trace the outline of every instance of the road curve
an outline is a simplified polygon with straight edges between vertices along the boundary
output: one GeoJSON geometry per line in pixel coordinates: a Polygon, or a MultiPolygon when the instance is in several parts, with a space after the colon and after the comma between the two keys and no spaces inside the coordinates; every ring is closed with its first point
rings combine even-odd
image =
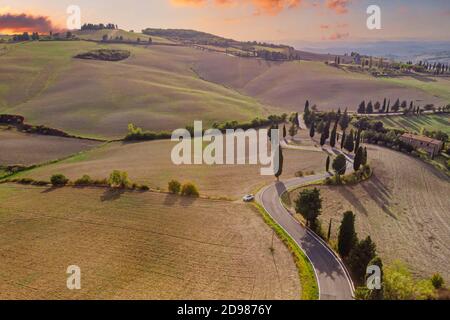
{"type": "Polygon", "coordinates": [[[263,188],[256,196],[256,201],[260,203],[274,220],[288,233],[309,258],[313,266],[318,284],[319,290],[319,298],[322,300],[349,300],[353,299],[353,285],[342,263],[319,237],[296,221],[282,204],[280,198],[283,193],[291,188],[303,185],[306,183],[326,178],[329,174],[322,174],[313,176],[291,179],[281,182],[277,182],[263,188]]]}

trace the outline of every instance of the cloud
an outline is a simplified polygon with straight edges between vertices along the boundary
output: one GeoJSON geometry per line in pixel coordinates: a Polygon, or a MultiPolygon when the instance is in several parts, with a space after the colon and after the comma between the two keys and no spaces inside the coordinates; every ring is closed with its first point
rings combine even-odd
{"type": "Polygon", "coordinates": [[[255,15],[264,14],[275,15],[286,9],[291,9],[297,7],[301,4],[303,0],[208,0],[170,0],[173,5],[178,6],[190,6],[199,7],[203,6],[209,2],[219,6],[234,6],[247,3],[251,4],[255,9],[255,15]]]}
{"type": "Polygon", "coordinates": [[[349,37],[351,35],[347,32],[348,33],[341,33],[338,32],[334,33],[328,37],[328,40],[341,40],[349,37]]]}
{"type": "Polygon", "coordinates": [[[42,16],[36,16],[24,14],[16,14],[7,13],[3,14],[0,14],[0,32],[4,31],[15,32],[47,32],[54,29],[54,26],[52,22],[48,17],[42,16]]]}
{"type": "Polygon", "coordinates": [[[348,12],[348,7],[351,2],[351,0],[326,0],[325,5],[328,9],[334,10],[336,13],[340,14],[344,14],[348,12]]]}

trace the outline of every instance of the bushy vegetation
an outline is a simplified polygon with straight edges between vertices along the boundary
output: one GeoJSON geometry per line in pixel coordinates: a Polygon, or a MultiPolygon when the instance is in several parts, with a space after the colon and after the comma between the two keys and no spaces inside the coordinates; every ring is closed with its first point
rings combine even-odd
{"type": "Polygon", "coordinates": [[[192,183],[189,182],[184,184],[183,185],[181,188],[181,195],[189,197],[199,197],[199,192],[196,186],[192,183]]]}
{"type": "Polygon", "coordinates": [[[306,189],[301,191],[298,197],[295,201],[295,209],[297,213],[301,214],[306,221],[307,225],[308,226],[315,231],[319,231],[319,225],[317,219],[321,212],[322,206],[322,199],[320,195],[320,190],[316,188],[312,189],[306,189]]]}
{"type": "Polygon", "coordinates": [[[169,192],[175,194],[179,194],[181,190],[181,183],[179,181],[175,180],[171,180],[168,184],[168,188],[169,192]]]}
{"type": "Polygon", "coordinates": [[[232,130],[241,129],[246,130],[254,128],[255,129],[267,126],[280,124],[286,122],[288,115],[284,113],[285,114],[279,115],[271,115],[264,119],[256,118],[248,122],[228,121],[220,123],[213,123],[212,127],[219,130],[223,132],[228,129],[234,129],[232,130]]]}
{"type": "Polygon", "coordinates": [[[352,185],[367,180],[372,174],[372,170],[369,164],[367,164],[362,166],[359,170],[353,172],[347,175],[341,176],[337,175],[325,179],[325,184],[328,185],[352,185]]]}
{"type": "Polygon", "coordinates": [[[54,174],[51,178],[51,184],[56,187],[58,187],[65,186],[69,181],[68,177],[67,179],[63,174],[54,174]]]}
{"type": "Polygon", "coordinates": [[[417,281],[413,277],[407,267],[402,263],[396,260],[392,265],[387,267],[384,272],[383,285],[384,299],[389,300],[415,300],[436,299],[436,292],[431,280],[426,279],[417,281]]]}
{"type": "Polygon", "coordinates": [[[130,51],[125,50],[109,49],[97,49],[99,50],[95,50],[80,54],[76,55],[75,58],[82,59],[92,60],[113,61],[120,61],[129,58],[131,54],[130,51]]]}
{"type": "Polygon", "coordinates": [[[129,180],[127,172],[122,172],[118,170],[114,170],[110,175],[109,180],[108,178],[108,183],[111,188],[117,188],[124,189],[130,186],[130,180],[129,180]]]}
{"type": "Polygon", "coordinates": [[[123,139],[126,141],[148,141],[164,139],[170,139],[171,137],[171,133],[169,132],[163,131],[159,132],[145,131],[138,127],[133,124],[129,124],[128,127],[128,132],[125,138],[123,139]]]}
{"type": "Polygon", "coordinates": [[[92,185],[93,183],[93,181],[90,176],[86,175],[84,175],[80,178],[78,179],[73,183],[77,186],[85,186],[92,185]]]}

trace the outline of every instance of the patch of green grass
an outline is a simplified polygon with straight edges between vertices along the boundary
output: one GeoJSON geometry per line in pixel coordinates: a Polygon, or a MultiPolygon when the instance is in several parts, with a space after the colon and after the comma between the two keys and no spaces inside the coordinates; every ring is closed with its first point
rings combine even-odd
{"type": "Polygon", "coordinates": [[[315,300],[319,299],[319,291],[313,267],[308,258],[291,237],[275,222],[265,210],[263,207],[256,203],[253,203],[254,207],[260,212],[265,222],[274,230],[277,235],[286,245],[293,255],[298,270],[302,288],[301,295],[301,300],[315,300]]]}
{"type": "Polygon", "coordinates": [[[450,101],[450,80],[442,78],[438,78],[430,80],[420,80],[415,78],[409,77],[403,77],[399,78],[380,78],[381,82],[382,81],[407,87],[410,87],[421,90],[430,94],[450,101]]]}
{"type": "Polygon", "coordinates": [[[385,127],[391,129],[403,129],[407,131],[412,132],[420,133],[421,129],[424,128],[430,131],[435,131],[440,130],[450,135],[450,114],[431,114],[433,115],[409,116],[398,116],[380,117],[378,120],[382,121],[385,127]]]}

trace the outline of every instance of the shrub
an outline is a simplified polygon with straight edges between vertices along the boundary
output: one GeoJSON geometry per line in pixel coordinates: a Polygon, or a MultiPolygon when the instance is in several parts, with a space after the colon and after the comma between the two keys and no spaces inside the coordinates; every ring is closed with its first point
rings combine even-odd
{"type": "Polygon", "coordinates": [[[415,281],[407,267],[402,263],[398,261],[394,261],[394,263],[386,268],[383,279],[384,293],[384,298],[387,300],[418,300],[431,299],[435,298],[435,294],[433,286],[429,280],[415,281]]]}
{"type": "Polygon", "coordinates": [[[444,284],[444,280],[442,276],[438,273],[435,273],[431,278],[431,282],[434,288],[436,289],[440,289],[442,288],[444,284]]]}
{"type": "Polygon", "coordinates": [[[296,172],[295,175],[297,177],[303,177],[304,175],[303,171],[299,170],[301,171],[296,172]]]}
{"type": "Polygon", "coordinates": [[[194,184],[190,183],[186,183],[182,186],[181,190],[181,194],[184,196],[197,197],[199,196],[199,194],[197,187],[194,184]]]}
{"type": "Polygon", "coordinates": [[[54,186],[65,186],[69,181],[64,175],[60,174],[56,174],[51,177],[51,184],[54,186]]]}
{"type": "Polygon", "coordinates": [[[93,180],[87,175],[83,175],[83,176],[75,181],[74,184],[78,186],[82,186],[91,185],[93,184],[93,180]]]}
{"type": "Polygon", "coordinates": [[[181,189],[181,183],[176,180],[171,180],[168,184],[168,188],[170,193],[177,194],[179,194],[181,189]]]}
{"type": "Polygon", "coordinates": [[[137,188],[141,191],[147,191],[151,189],[146,185],[141,185],[137,188]]]}
{"type": "Polygon", "coordinates": [[[123,172],[116,170],[114,170],[110,175],[108,182],[111,188],[127,188],[130,184],[130,180],[129,180],[127,172],[123,172]]]}

